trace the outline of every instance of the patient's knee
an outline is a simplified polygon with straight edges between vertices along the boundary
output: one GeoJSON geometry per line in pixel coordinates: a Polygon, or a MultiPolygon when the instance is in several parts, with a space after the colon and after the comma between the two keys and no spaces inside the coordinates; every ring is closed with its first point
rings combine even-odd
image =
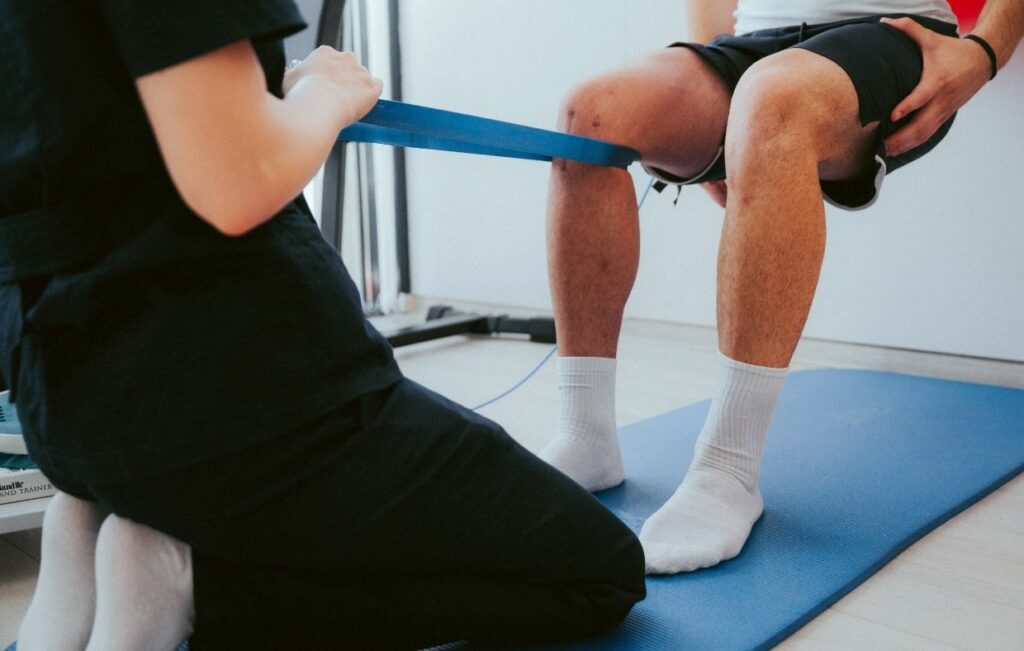
{"type": "Polygon", "coordinates": [[[564,98],[559,113],[559,129],[577,135],[594,137],[598,134],[614,131],[617,126],[614,115],[622,109],[616,105],[621,101],[617,96],[616,89],[617,82],[613,79],[597,78],[577,84],[564,98]]]}
{"type": "MultiPolygon", "coordinates": [[[[630,131],[627,117],[631,112],[626,103],[630,94],[623,79],[614,75],[606,75],[579,83],[569,91],[563,99],[559,109],[558,129],[566,133],[618,143],[626,143],[632,141],[633,137],[630,131]]],[[[555,161],[557,167],[561,169],[579,168],[583,165],[559,159],[555,161]]]]}
{"type": "Polygon", "coordinates": [[[786,160],[795,155],[821,158],[826,148],[825,141],[835,136],[834,130],[836,121],[834,101],[815,90],[815,78],[800,65],[808,55],[804,53],[797,53],[804,56],[771,57],[754,64],[741,79],[732,98],[726,138],[726,156],[730,174],[753,162],[786,160]]]}

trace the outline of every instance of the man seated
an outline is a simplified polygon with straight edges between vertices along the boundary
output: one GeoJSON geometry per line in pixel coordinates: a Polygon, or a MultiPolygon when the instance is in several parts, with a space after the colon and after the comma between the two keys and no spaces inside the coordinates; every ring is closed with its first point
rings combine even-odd
{"type": "MultiPolygon", "coordinates": [[[[1024,30],[1024,3],[1014,0],[989,0],[972,35],[958,39],[955,15],[943,0],[735,0],[689,0],[692,43],[679,43],[578,85],[565,99],[559,119],[562,130],[627,145],[641,151],[648,172],[669,183],[702,184],[726,210],[718,261],[717,314],[720,360],[711,408],[684,481],[669,501],[646,522],[641,533],[649,573],[674,573],[712,566],[739,553],[763,507],[757,479],[766,431],[813,298],[826,244],[823,199],[852,211],[874,203],[885,175],[927,153],[946,135],[956,111],[983,86],[1010,57],[1024,30]]],[[[615,357],[623,310],[637,271],[639,252],[638,214],[631,176],[623,170],[557,160],[552,171],[549,204],[549,263],[560,356],[558,366],[561,409],[558,434],[540,456],[591,491],[619,485],[625,475],[615,429],[614,395],[615,357]]]]}

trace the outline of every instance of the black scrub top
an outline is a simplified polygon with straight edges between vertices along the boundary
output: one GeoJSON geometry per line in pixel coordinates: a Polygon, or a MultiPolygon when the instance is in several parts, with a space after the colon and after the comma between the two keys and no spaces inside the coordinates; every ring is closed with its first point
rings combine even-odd
{"type": "Polygon", "coordinates": [[[0,3],[0,373],[13,388],[31,455],[48,474],[81,482],[120,482],[181,468],[276,437],[283,441],[336,412],[360,395],[389,386],[401,378],[389,346],[364,318],[358,293],[335,251],[324,241],[301,196],[272,219],[241,238],[223,237],[182,202],[168,175],[132,80],[245,38],[254,43],[270,92],[280,97],[284,62],[282,38],[306,26],[291,0],[5,0],[0,3]]]}

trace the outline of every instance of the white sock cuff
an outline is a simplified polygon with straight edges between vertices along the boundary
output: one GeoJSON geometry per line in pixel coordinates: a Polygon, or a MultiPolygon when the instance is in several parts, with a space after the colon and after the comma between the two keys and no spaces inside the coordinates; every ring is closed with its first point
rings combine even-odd
{"type": "Polygon", "coordinates": [[[591,357],[559,357],[557,361],[557,375],[561,406],[560,411],[559,432],[570,436],[590,439],[614,436],[616,432],[615,413],[615,380],[616,362],[615,358],[591,357]]]}
{"type": "Polygon", "coordinates": [[[714,393],[707,420],[697,442],[697,454],[693,462],[699,466],[707,466],[733,474],[751,491],[756,486],[765,435],[786,376],[789,369],[763,367],[736,361],[720,353],[714,393]]]}
{"type": "Polygon", "coordinates": [[[715,395],[721,398],[730,397],[730,401],[737,400],[745,400],[739,396],[747,396],[751,399],[763,398],[773,403],[778,397],[785,379],[788,374],[788,368],[779,368],[759,366],[736,361],[720,353],[715,388],[715,395]]]}
{"type": "Polygon", "coordinates": [[[557,371],[560,376],[564,374],[578,374],[584,376],[590,375],[601,376],[611,374],[613,377],[616,369],[616,358],[594,357],[565,357],[559,356],[557,359],[557,371]]]}
{"type": "Polygon", "coordinates": [[[770,378],[786,377],[790,368],[786,367],[781,368],[760,366],[735,360],[718,351],[719,365],[729,369],[734,372],[757,377],[770,378]]]}

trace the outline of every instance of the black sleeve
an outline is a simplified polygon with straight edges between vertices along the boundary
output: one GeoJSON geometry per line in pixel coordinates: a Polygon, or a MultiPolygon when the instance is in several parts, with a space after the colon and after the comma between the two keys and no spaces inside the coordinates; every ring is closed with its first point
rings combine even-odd
{"type": "Polygon", "coordinates": [[[165,68],[245,39],[256,41],[284,38],[307,27],[293,0],[99,0],[106,22],[123,60],[134,78],[165,68]]]}

